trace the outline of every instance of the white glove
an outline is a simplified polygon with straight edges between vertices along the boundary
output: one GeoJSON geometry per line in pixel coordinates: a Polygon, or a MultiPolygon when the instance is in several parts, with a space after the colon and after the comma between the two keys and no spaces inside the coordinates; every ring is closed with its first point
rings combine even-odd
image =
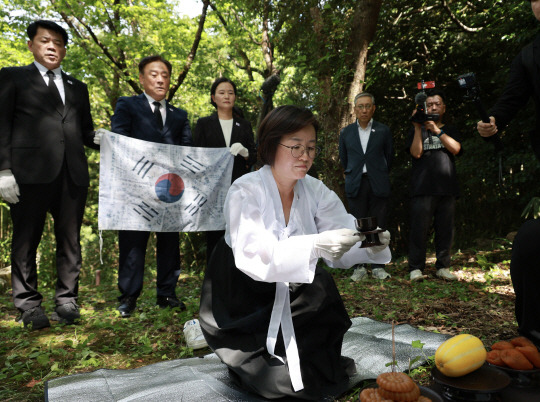
{"type": "Polygon", "coordinates": [[[113,133],[109,131],[102,128],[100,128],[95,131],[94,136],[93,142],[97,145],[100,145],[102,136],[105,134],[111,134],[113,133]]]}
{"type": "MultiPolygon", "coordinates": [[[[378,235],[381,245],[369,247],[366,248],[366,252],[371,255],[376,254],[384,250],[389,245],[391,236],[390,237],[390,232],[386,230],[386,231],[379,233],[378,235]]],[[[379,227],[376,229],[380,229],[379,227]]]]}
{"type": "Polygon", "coordinates": [[[11,204],[15,204],[19,202],[18,196],[20,195],[19,187],[10,169],[0,170],[0,196],[6,201],[11,204]]]}
{"type": "Polygon", "coordinates": [[[240,143],[235,143],[231,145],[230,149],[230,153],[234,156],[239,155],[245,158],[247,158],[249,156],[249,152],[247,148],[246,148],[240,143]]]}
{"type": "Polygon", "coordinates": [[[325,231],[316,235],[313,252],[316,257],[321,258],[325,258],[331,260],[338,260],[358,242],[365,239],[364,235],[359,234],[353,230],[344,228],[342,229],[325,231]]]}

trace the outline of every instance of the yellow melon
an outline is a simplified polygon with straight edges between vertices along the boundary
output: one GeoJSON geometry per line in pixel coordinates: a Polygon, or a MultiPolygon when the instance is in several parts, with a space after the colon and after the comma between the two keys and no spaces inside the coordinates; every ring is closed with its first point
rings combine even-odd
{"type": "Polygon", "coordinates": [[[458,377],[463,376],[476,370],[484,364],[487,353],[482,341],[478,338],[469,334],[460,334],[449,339],[439,346],[435,354],[435,363],[440,372],[445,375],[451,377],[458,377]]]}

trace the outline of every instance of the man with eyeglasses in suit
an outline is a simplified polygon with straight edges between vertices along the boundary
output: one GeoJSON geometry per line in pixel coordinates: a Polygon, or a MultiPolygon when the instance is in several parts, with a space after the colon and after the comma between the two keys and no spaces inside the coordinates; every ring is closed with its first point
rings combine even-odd
{"type": "MultiPolygon", "coordinates": [[[[380,227],[386,229],[388,202],[391,190],[389,174],[393,158],[393,146],[391,129],[387,126],[372,119],[376,108],[374,95],[363,91],[354,98],[354,109],[356,117],[356,122],[349,125],[341,131],[339,141],[339,156],[345,175],[345,191],[348,203],[349,212],[358,219],[370,216],[375,216],[380,227]]],[[[372,276],[377,279],[385,279],[391,276],[386,272],[384,264],[372,264],[372,276]]],[[[354,280],[362,280],[367,278],[367,271],[365,265],[360,265],[355,268],[352,278],[354,280]]]]}

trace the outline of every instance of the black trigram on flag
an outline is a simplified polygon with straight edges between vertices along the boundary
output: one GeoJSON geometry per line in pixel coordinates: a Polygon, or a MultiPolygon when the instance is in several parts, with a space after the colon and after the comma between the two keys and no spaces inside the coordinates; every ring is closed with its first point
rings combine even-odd
{"type": "Polygon", "coordinates": [[[181,166],[190,171],[194,173],[200,172],[203,167],[205,167],[205,166],[188,155],[182,160],[181,166]]]}
{"type": "Polygon", "coordinates": [[[138,206],[133,208],[134,211],[147,221],[149,222],[158,215],[158,211],[157,211],[143,201],[138,206]]]}
{"type": "Polygon", "coordinates": [[[143,156],[137,161],[137,162],[132,169],[132,171],[142,178],[144,178],[149,171],[154,165],[154,163],[150,161],[143,156]]]}
{"type": "Polygon", "coordinates": [[[207,198],[199,194],[195,197],[195,198],[189,205],[184,208],[185,211],[192,216],[197,213],[202,206],[207,202],[207,198]]]}

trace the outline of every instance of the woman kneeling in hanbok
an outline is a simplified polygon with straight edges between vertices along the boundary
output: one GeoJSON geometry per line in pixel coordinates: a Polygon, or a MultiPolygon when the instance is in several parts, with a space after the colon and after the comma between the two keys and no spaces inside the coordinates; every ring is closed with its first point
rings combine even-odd
{"type": "Polygon", "coordinates": [[[318,125],[312,113],[306,109],[293,106],[282,106],[270,112],[260,125],[258,133],[259,155],[265,165],[260,170],[242,176],[232,184],[225,202],[226,233],[215,249],[207,269],[201,296],[200,323],[207,343],[228,367],[232,377],[246,390],[271,399],[287,396],[315,400],[339,395],[347,390],[349,375],[355,372],[354,361],[341,356],[343,337],[351,323],[332,277],[325,269],[317,266],[318,259],[323,258],[328,267],[347,268],[359,263],[389,263],[391,256],[388,246],[390,236],[388,232],[379,233],[383,246],[359,248],[364,236],[355,232],[355,217],[347,213],[340,199],[319,180],[307,175],[317,153],[316,140],[318,125]]]}

